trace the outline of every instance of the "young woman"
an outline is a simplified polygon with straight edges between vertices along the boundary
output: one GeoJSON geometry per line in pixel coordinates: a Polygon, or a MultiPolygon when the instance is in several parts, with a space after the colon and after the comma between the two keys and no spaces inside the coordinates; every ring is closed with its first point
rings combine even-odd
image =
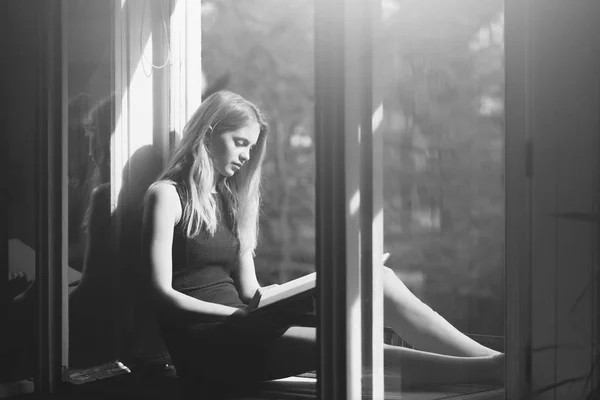
{"type": "MultiPolygon", "coordinates": [[[[252,255],[257,244],[261,167],[265,151],[268,127],[264,117],[257,107],[240,96],[227,91],[220,91],[207,98],[191,118],[167,168],[149,189],[145,199],[143,249],[148,274],[144,277],[150,297],[155,305],[164,340],[179,375],[184,378],[208,381],[261,381],[285,377],[316,369],[316,328],[293,326],[280,316],[255,316],[245,308],[259,287],[252,255]]],[[[413,295],[389,268],[384,267],[385,323],[418,350],[392,346],[385,346],[385,374],[401,372],[404,385],[470,382],[503,384],[503,355],[481,345],[464,335],[413,295]]]]}

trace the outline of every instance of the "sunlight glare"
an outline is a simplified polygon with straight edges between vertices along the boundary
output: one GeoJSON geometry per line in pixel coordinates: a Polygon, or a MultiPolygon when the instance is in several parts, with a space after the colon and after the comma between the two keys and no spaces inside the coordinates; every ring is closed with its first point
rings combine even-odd
{"type": "MultiPolygon", "coordinates": [[[[124,156],[125,150],[123,143],[126,142],[127,129],[124,122],[127,120],[127,108],[122,106],[122,103],[127,101],[128,91],[124,86],[122,94],[115,96],[115,115],[117,118],[115,122],[115,132],[113,136],[113,142],[111,145],[111,171],[121,171],[120,167],[124,166],[128,158],[124,156]]],[[[116,206],[119,192],[122,185],[122,173],[111,173],[111,214],[116,208],[116,206]]]]}
{"type": "Polygon", "coordinates": [[[349,210],[350,216],[353,216],[357,214],[360,208],[360,191],[356,191],[352,196],[349,203],[349,210]]]}
{"type": "Polygon", "coordinates": [[[383,120],[384,111],[383,110],[383,103],[380,103],[377,107],[373,113],[372,118],[372,130],[373,134],[378,130],[383,120]]]}
{"type": "Polygon", "coordinates": [[[130,133],[130,140],[128,154],[130,156],[138,149],[143,146],[148,144],[152,144],[153,140],[153,82],[152,75],[147,76],[145,68],[153,68],[149,65],[145,65],[146,60],[153,60],[153,40],[151,32],[143,50],[143,57],[141,57],[131,78],[130,85],[130,95],[129,102],[126,106],[133,105],[129,109],[130,113],[129,126],[134,128],[130,133]]]}
{"type": "MultiPolygon", "coordinates": [[[[116,202],[122,188],[122,173],[117,171],[123,171],[131,156],[141,147],[153,144],[153,130],[154,126],[153,115],[153,75],[147,71],[153,67],[148,64],[148,60],[152,60],[153,40],[150,32],[148,38],[142,49],[133,47],[125,57],[129,58],[130,65],[135,65],[134,69],[124,68],[121,85],[119,85],[122,92],[119,100],[115,103],[116,113],[119,117],[115,123],[114,146],[113,150],[114,158],[112,165],[113,169],[111,191],[111,201],[116,202]]],[[[138,19],[132,18],[130,23],[142,26],[141,15],[138,19]]],[[[150,29],[149,24],[144,29],[150,29]]]]}

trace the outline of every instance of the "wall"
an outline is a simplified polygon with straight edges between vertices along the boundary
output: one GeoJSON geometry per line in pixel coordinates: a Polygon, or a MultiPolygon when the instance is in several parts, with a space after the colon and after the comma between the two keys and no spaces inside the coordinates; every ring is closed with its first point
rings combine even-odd
{"type": "Polygon", "coordinates": [[[29,246],[34,248],[35,236],[34,172],[35,164],[34,141],[37,88],[36,76],[37,72],[37,45],[35,16],[31,11],[37,2],[33,0],[11,0],[2,2],[3,14],[11,16],[7,19],[6,34],[2,35],[5,43],[2,47],[5,54],[1,69],[3,80],[3,90],[5,97],[3,103],[3,119],[2,136],[4,153],[2,173],[7,175],[1,180],[3,192],[9,194],[9,208],[4,211],[8,217],[8,238],[17,238],[29,246]]]}
{"type": "MultiPolygon", "coordinates": [[[[600,52],[598,48],[600,4],[596,1],[531,0],[523,3],[530,6],[529,30],[531,35],[528,51],[530,74],[524,83],[529,97],[528,128],[533,141],[532,178],[531,184],[532,220],[531,344],[533,349],[532,388],[539,388],[557,381],[587,374],[592,364],[590,342],[595,338],[593,289],[589,286],[596,268],[598,244],[596,223],[588,222],[563,213],[579,213],[586,216],[598,212],[598,186],[600,86],[600,52]],[[582,293],[581,302],[574,306],[582,293]],[[539,350],[546,346],[551,346],[546,350],[539,350]]],[[[566,399],[579,395],[585,384],[580,382],[547,393],[541,398],[566,399]]]]}
{"type": "MultiPolygon", "coordinates": [[[[0,65],[2,108],[0,115],[0,293],[0,304],[6,300],[8,276],[11,272],[26,272],[28,281],[35,279],[35,255],[34,250],[36,239],[35,169],[36,165],[35,142],[38,84],[37,77],[39,56],[38,25],[34,11],[39,4],[39,0],[7,0],[0,3],[0,41],[3,56],[0,65]]],[[[35,309],[30,302],[23,301],[6,311],[13,313],[0,315],[0,381],[21,379],[33,376],[34,348],[33,322],[35,309]]],[[[20,284],[20,291],[25,287],[20,284]]]]}

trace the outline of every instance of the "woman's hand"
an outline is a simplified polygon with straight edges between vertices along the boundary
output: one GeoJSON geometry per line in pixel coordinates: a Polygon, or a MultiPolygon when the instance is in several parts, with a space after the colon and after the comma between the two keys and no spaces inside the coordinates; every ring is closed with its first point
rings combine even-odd
{"type": "Polygon", "coordinates": [[[273,284],[263,287],[259,287],[256,291],[253,297],[250,301],[245,309],[248,311],[251,311],[259,307],[260,302],[260,299],[267,293],[271,290],[279,286],[279,284],[273,284]]]}

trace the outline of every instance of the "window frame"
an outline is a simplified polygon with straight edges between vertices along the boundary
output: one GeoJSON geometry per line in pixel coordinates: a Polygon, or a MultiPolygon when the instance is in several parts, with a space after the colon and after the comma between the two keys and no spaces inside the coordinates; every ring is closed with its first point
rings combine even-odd
{"type": "Polygon", "coordinates": [[[37,293],[34,329],[36,329],[34,387],[35,394],[47,394],[56,390],[64,375],[63,367],[68,345],[64,340],[68,324],[65,293],[68,287],[67,270],[68,254],[67,209],[68,179],[66,179],[67,167],[67,131],[66,48],[66,9],[62,1],[41,2],[37,9],[38,53],[37,96],[35,149],[36,155],[35,175],[36,233],[36,277],[35,282],[37,293]]]}
{"type": "MultiPolygon", "coordinates": [[[[63,1],[43,2],[38,11],[40,46],[37,50],[40,58],[38,109],[36,115],[38,133],[36,146],[39,163],[36,169],[37,232],[38,248],[36,263],[37,284],[40,291],[38,325],[36,392],[47,393],[55,390],[63,375],[69,344],[65,342],[66,306],[66,229],[62,216],[66,215],[66,99],[66,72],[64,32],[67,28],[63,1]]],[[[530,391],[531,373],[531,318],[533,307],[529,293],[533,280],[539,278],[531,268],[531,178],[532,148],[531,139],[532,66],[531,55],[533,38],[530,29],[531,1],[505,0],[506,52],[506,84],[508,88],[506,100],[506,247],[506,309],[505,313],[507,361],[506,372],[506,398],[518,397],[530,391]]],[[[333,240],[336,246],[329,249],[322,248],[319,258],[320,265],[326,265],[327,260],[335,262],[332,272],[341,271],[345,275],[353,272],[344,270],[349,250],[338,238],[333,240]]],[[[342,310],[344,316],[335,322],[338,330],[347,326],[346,311],[330,297],[322,302],[332,310],[342,310]]],[[[331,384],[341,388],[346,377],[357,376],[356,375],[332,374],[322,382],[323,386],[331,384]]],[[[330,275],[319,278],[321,294],[328,288],[333,288],[333,293],[341,292],[330,275]]],[[[332,5],[344,0],[331,0],[318,7],[333,14],[336,10],[332,5]]],[[[344,174],[344,162],[329,160],[336,174],[344,174]]],[[[347,122],[335,113],[329,123],[337,125],[336,131],[347,122]]],[[[355,287],[362,278],[354,272],[355,276],[344,283],[355,287]]],[[[321,353],[329,352],[330,362],[334,362],[333,354],[323,346],[328,342],[321,342],[321,353]]],[[[335,328],[324,325],[322,334],[331,335],[335,328]]],[[[332,204],[340,196],[331,192],[328,199],[332,204]]],[[[376,263],[378,251],[374,248],[370,262],[376,263]]],[[[339,33],[341,21],[330,28],[339,33]]],[[[349,98],[335,98],[337,106],[349,98]]],[[[330,234],[322,224],[322,238],[330,234]]],[[[323,154],[334,154],[334,149],[328,147],[323,154]]],[[[322,177],[319,186],[324,190],[326,181],[322,177]]],[[[343,56],[336,52],[338,66],[343,56]]],[[[326,210],[326,204],[321,204],[321,214],[326,210]]],[[[348,43],[335,36],[337,43],[348,43]]],[[[344,83],[336,82],[337,87],[344,87],[344,83]]]]}

